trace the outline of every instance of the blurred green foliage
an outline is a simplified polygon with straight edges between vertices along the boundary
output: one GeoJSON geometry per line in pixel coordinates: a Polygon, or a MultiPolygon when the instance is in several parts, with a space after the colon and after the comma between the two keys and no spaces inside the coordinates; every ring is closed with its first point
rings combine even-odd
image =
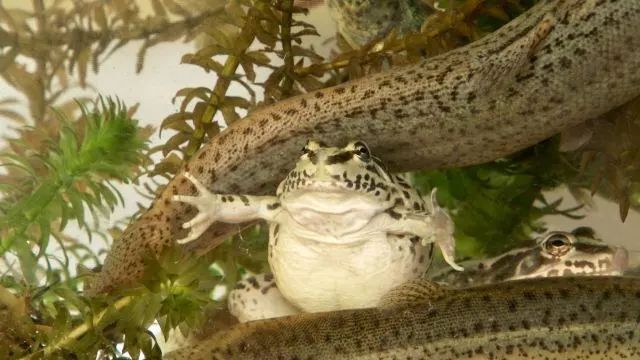
{"type": "Polygon", "coordinates": [[[80,271],[80,276],[66,281],[56,282],[43,288],[35,288],[12,276],[3,276],[0,282],[0,290],[4,290],[9,296],[0,299],[4,303],[11,302],[25,305],[20,311],[12,311],[0,324],[0,333],[14,333],[13,347],[9,346],[0,350],[0,358],[12,358],[81,359],[95,359],[97,355],[109,358],[121,358],[124,352],[131,358],[138,358],[141,353],[148,359],[159,359],[161,355],[157,340],[148,329],[156,320],[165,336],[172,328],[179,328],[187,335],[191,329],[197,329],[202,321],[202,314],[206,308],[215,305],[211,297],[211,292],[221,279],[220,275],[210,268],[210,259],[202,258],[184,259],[176,249],[169,249],[159,259],[150,255],[146,260],[149,271],[141,286],[120,291],[112,294],[88,298],[82,295],[80,284],[83,277],[92,275],[80,271]],[[17,331],[28,327],[32,330],[28,333],[17,331]],[[16,290],[19,295],[14,295],[6,289],[16,290]],[[117,348],[116,344],[124,344],[122,349],[117,348]],[[16,329],[21,320],[23,325],[16,329]]]}
{"type": "Polygon", "coordinates": [[[561,215],[579,218],[575,208],[560,210],[561,199],[550,202],[544,198],[543,191],[552,189],[564,183],[565,180],[578,173],[568,166],[563,156],[558,150],[558,139],[554,138],[536,145],[508,158],[485,164],[463,168],[450,169],[415,173],[413,179],[415,185],[425,193],[435,186],[438,190],[438,201],[449,210],[456,226],[456,245],[458,256],[467,257],[493,256],[515,247],[521,246],[531,239],[532,233],[547,231],[541,218],[546,215],[561,215]]]}

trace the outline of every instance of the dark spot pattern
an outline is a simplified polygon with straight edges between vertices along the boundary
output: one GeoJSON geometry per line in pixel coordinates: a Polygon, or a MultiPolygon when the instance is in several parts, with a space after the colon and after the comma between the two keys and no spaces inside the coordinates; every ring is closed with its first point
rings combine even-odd
{"type": "MultiPolygon", "coordinates": [[[[532,9],[494,33],[464,47],[418,63],[396,68],[386,73],[368,76],[345,85],[350,90],[338,95],[329,89],[310,93],[254,112],[216,136],[184,166],[184,170],[202,172],[204,184],[224,193],[271,194],[282,175],[281,170],[293,161],[302,141],[314,136],[337,140],[356,135],[382,151],[391,171],[401,171],[442,166],[455,167],[494,160],[538,142],[568,127],[606,112],[630,100],[640,92],[640,32],[640,5],[638,1],[608,0],[542,0],[532,9]],[[536,33],[531,33],[548,13],[556,20],[553,29],[533,47],[525,47],[536,33]],[[364,105],[362,113],[346,121],[344,116],[364,105]],[[399,121],[393,117],[398,108],[407,116],[399,121]],[[295,107],[297,113],[286,116],[286,110],[295,107]],[[254,129],[250,136],[243,134],[248,127],[254,129]],[[403,139],[411,146],[398,146],[403,139]],[[366,91],[370,91],[365,103],[362,98],[366,91]]],[[[144,273],[144,257],[147,248],[157,253],[186,234],[182,226],[188,206],[166,201],[173,193],[194,194],[191,186],[181,184],[178,175],[149,209],[129,226],[114,244],[101,271],[87,290],[88,294],[113,291],[136,283],[144,273]]],[[[227,235],[236,230],[236,225],[215,224],[201,239],[227,235]]],[[[203,241],[196,244],[205,252],[212,242],[203,241]]]]}
{"type": "MultiPolygon", "coordinates": [[[[571,278],[537,279],[457,290],[450,290],[438,295],[424,289],[425,303],[417,299],[388,308],[351,310],[318,314],[237,325],[233,330],[217,333],[209,339],[202,340],[176,354],[191,359],[231,358],[238,359],[324,359],[355,358],[362,356],[378,359],[399,359],[452,360],[472,358],[511,360],[524,359],[536,360],[635,359],[640,358],[640,305],[637,295],[640,290],[640,278],[598,277],[571,278]],[[546,293],[556,293],[558,288],[565,289],[568,296],[549,299],[544,298],[546,293]],[[532,297],[539,300],[533,302],[527,300],[532,297]],[[582,310],[575,311],[579,303],[582,310]]],[[[419,290],[419,282],[410,285],[414,290],[419,290]]]]}

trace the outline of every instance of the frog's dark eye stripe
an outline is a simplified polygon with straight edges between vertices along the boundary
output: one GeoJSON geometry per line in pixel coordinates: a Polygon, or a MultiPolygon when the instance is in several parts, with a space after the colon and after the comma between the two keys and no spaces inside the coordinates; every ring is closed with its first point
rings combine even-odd
{"type": "Polygon", "coordinates": [[[580,243],[576,243],[572,245],[578,252],[590,254],[605,253],[605,252],[612,253],[612,251],[608,250],[608,246],[602,244],[580,243]]]}
{"type": "Polygon", "coordinates": [[[572,234],[577,237],[582,237],[596,240],[596,236],[595,232],[593,228],[581,226],[571,231],[572,234]]]}
{"type": "Polygon", "coordinates": [[[326,161],[327,165],[339,164],[344,163],[352,159],[354,153],[351,151],[346,151],[334,155],[328,156],[326,161]]]}

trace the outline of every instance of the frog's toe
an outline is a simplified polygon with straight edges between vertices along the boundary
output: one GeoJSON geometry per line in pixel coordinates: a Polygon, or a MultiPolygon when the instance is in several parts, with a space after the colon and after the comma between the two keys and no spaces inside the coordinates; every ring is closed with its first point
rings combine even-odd
{"type": "Polygon", "coordinates": [[[184,172],[183,176],[193,183],[193,184],[196,188],[200,194],[205,194],[209,193],[209,191],[207,187],[203,184],[189,172],[184,172]]]}
{"type": "Polygon", "coordinates": [[[296,308],[283,297],[276,285],[272,274],[262,274],[253,276],[239,282],[233,290],[229,293],[228,300],[228,307],[231,314],[237,318],[240,322],[244,322],[271,318],[292,315],[301,312],[296,308]]]}
{"type": "Polygon", "coordinates": [[[193,220],[184,224],[183,223],[183,228],[190,230],[188,236],[182,239],[178,240],[178,244],[184,244],[192,241],[198,238],[208,229],[212,222],[206,221],[195,223],[193,223],[193,220]]]}
{"type": "Polygon", "coordinates": [[[183,195],[173,195],[171,198],[171,200],[177,202],[181,202],[189,204],[194,205],[198,197],[183,195]]]}
{"type": "Polygon", "coordinates": [[[179,239],[176,241],[177,243],[182,245],[188,243],[197,239],[201,234],[195,234],[192,232],[190,232],[185,238],[179,239]]]}
{"type": "Polygon", "coordinates": [[[190,221],[183,223],[183,228],[190,228],[194,229],[205,226],[205,231],[212,222],[211,217],[206,213],[202,212],[193,217],[190,221]]]}
{"type": "Polygon", "coordinates": [[[455,238],[451,235],[444,238],[446,240],[436,241],[442,253],[444,260],[454,269],[458,271],[463,271],[464,268],[455,263],[455,238]]]}
{"type": "Polygon", "coordinates": [[[445,255],[445,260],[454,270],[459,271],[464,271],[464,268],[461,266],[455,263],[455,260],[451,257],[446,257],[445,255]]]}
{"type": "Polygon", "coordinates": [[[426,206],[426,208],[429,213],[434,213],[437,209],[441,208],[440,207],[437,201],[437,189],[438,188],[434,187],[431,192],[429,196],[430,197],[423,196],[423,199],[426,206]]]}

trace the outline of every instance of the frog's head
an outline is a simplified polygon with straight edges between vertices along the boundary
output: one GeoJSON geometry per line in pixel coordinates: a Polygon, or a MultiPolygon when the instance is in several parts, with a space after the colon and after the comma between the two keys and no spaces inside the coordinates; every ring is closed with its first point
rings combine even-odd
{"type": "Polygon", "coordinates": [[[384,168],[380,160],[373,155],[365,143],[361,141],[352,141],[344,147],[329,147],[319,142],[309,141],[303,149],[300,157],[295,167],[279,185],[277,194],[283,206],[291,212],[302,210],[325,214],[337,214],[358,213],[364,217],[369,217],[393,205],[391,193],[398,191],[390,175],[384,168]]]}
{"type": "Polygon", "coordinates": [[[586,238],[577,238],[575,233],[554,231],[539,239],[537,247],[532,249],[522,259],[515,270],[514,279],[537,277],[586,275],[594,276],[599,275],[621,275],[628,265],[628,253],[624,248],[614,247],[586,238]]]}

